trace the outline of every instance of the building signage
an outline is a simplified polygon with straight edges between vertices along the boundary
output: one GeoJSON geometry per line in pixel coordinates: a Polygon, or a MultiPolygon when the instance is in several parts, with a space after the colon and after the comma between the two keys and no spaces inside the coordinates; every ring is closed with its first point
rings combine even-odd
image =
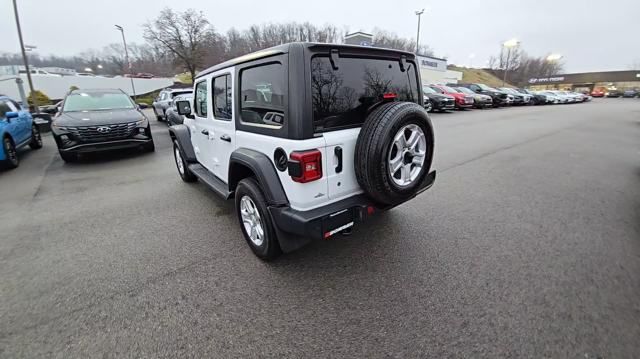
{"type": "Polygon", "coordinates": [[[446,60],[438,59],[429,57],[421,56],[417,56],[417,59],[419,63],[420,68],[432,70],[445,72],[447,68],[447,65],[446,60]]]}
{"type": "Polygon", "coordinates": [[[565,77],[563,76],[560,76],[556,77],[537,78],[533,78],[529,79],[529,83],[532,84],[544,83],[557,82],[561,82],[565,80],[565,77]]]}

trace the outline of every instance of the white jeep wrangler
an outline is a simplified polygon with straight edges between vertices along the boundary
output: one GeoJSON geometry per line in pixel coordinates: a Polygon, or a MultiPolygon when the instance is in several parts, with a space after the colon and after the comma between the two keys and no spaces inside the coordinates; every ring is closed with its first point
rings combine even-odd
{"type": "Polygon", "coordinates": [[[410,199],[432,186],[435,180],[435,171],[429,173],[434,150],[434,135],[430,120],[422,105],[421,82],[413,54],[388,49],[330,44],[290,43],[243,56],[212,67],[200,73],[194,80],[194,102],[182,101],[177,102],[178,113],[185,116],[184,124],[171,127],[169,131],[174,143],[174,156],[180,176],[189,183],[198,179],[226,199],[234,197],[241,229],[248,244],[258,257],[271,260],[280,253],[295,250],[313,239],[325,239],[345,231],[379,211],[388,209],[410,199]]]}

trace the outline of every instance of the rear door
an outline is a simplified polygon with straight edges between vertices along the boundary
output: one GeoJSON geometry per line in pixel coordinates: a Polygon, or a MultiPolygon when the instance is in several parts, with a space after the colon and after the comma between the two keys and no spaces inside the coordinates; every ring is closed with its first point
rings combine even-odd
{"type": "Polygon", "coordinates": [[[214,146],[213,142],[215,135],[211,113],[210,96],[210,77],[206,77],[196,82],[195,86],[194,101],[193,100],[194,108],[194,119],[191,123],[191,139],[198,162],[210,171],[214,173],[215,164],[213,160],[214,154],[214,146]]]}
{"type": "Polygon", "coordinates": [[[233,109],[233,94],[232,87],[233,79],[232,71],[227,73],[215,74],[212,80],[212,100],[213,116],[212,123],[213,137],[211,140],[213,147],[211,154],[211,160],[213,168],[213,173],[224,182],[228,182],[228,177],[229,159],[235,147],[235,125],[233,109]]]}
{"type": "Polygon", "coordinates": [[[413,61],[407,61],[404,71],[399,60],[384,58],[339,57],[337,66],[332,66],[329,56],[317,55],[311,59],[311,85],[314,127],[315,133],[323,135],[326,144],[324,157],[329,199],[336,200],[361,192],[355,173],[355,147],[361,127],[371,110],[385,101],[394,100],[420,103],[419,78],[413,61]]]}

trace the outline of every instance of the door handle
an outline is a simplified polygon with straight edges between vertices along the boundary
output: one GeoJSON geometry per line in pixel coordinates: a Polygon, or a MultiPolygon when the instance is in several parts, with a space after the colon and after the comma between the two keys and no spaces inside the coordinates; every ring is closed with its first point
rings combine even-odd
{"type": "Polygon", "coordinates": [[[229,135],[225,134],[224,134],[220,136],[220,139],[227,142],[231,142],[231,137],[229,135]]]}
{"type": "Polygon", "coordinates": [[[341,173],[343,168],[343,159],[342,152],[343,152],[342,148],[338,146],[339,147],[335,147],[334,152],[338,160],[338,162],[335,168],[335,172],[337,173],[341,173]]]}
{"type": "Polygon", "coordinates": [[[207,135],[208,137],[209,133],[208,130],[204,129],[200,132],[204,135],[207,135]]]}

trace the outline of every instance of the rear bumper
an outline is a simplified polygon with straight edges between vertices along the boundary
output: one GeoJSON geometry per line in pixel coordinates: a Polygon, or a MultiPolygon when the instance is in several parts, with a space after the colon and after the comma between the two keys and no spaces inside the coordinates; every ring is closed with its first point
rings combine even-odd
{"type": "Polygon", "coordinates": [[[416,195],[392,205],[382,206],[372,201],[364,194],[356,195],[334,203],[307,211],[297,211],[287,206],[281,207],[269,207],[270,214],[277,228],[282,250],[286,252],[299,248],[311,240],[326,239],[344,230],[348,230],[357,224],[363,222],[372,217],[378,212],[387,210],[408,201],[433,186],[436,176],[436,171],[432,171],[425,178],[416,195]]]}

